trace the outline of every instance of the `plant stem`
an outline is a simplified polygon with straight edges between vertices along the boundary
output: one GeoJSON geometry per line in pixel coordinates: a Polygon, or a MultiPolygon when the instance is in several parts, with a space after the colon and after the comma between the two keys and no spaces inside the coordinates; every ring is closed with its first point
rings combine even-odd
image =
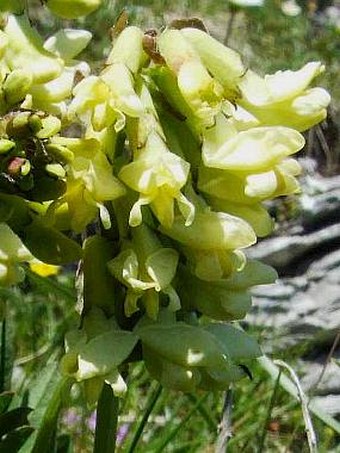
{"type": "Polygon", "coordinates": [[[229,440],[232,436],[232,419],[233,397],[233,390],[231,386],[230,386],[225,395],[224,407],[223,408],[222,419],[219,428],[219,433],[216,445],[215,453],[222,453],[227,451],[227,445],[229,440]]]}
{"type": "MultiPolygon", "coordinates": [[[[217,422],[214,418],[213,415],[210,414],[209,409],[207,409],[204,405],[200,404],[198,408],[198,410],[202,416],[205,420],[209,428],[212,432],[216,432],[217,426],[217,422]]],[[[195,394],[189,393],[187,396],[190,401],[194,404],[196,404],[198,400],[198,399],[195,394]]]]}
{"type": "Polygon", "coordinates": [[[134,437],[130,446],[128,450],[128,453],[133,453],[135,450],[137,444],[143,432],[144,428],[151,413],[161,393],[162,389],[162,388],[161,384],[157,384],[157,385],[154,391],[150,394],[144,414],[142,419],[135,433],[134,437]]]}
{"type": "Polygon", "coordinates": [[[1,340],[0,361],[0,393],[1,393],[6,390],[5,389],[5,385],[6,365],[6,317],[4,316],[1,324],[1,340]]]}
{"type": "Polygon", "coordinates": [[[224,45],[228,45],[229,39],[230,39],[234,23],[235,18],[236,16],[236,12],[237,12],[234,7],[230,7],[229,10],[229,16],[227,24],[225,37],[223,43],[224,45]]]}
{"type": "Polygon", "coordinates": [[[298,378],[294,370],[285,362],[281,360],[275,360],[274,363],[280,367],[282,367],[289,371],[291,377],[297,389],[303,415],[308,443],[310,453],[317,453],[318,450],[317,445],[317,441],[314,429],[308,408],[308,401],[302,389],[298,378]]]}
{"type": "Polygon", "coordinates": [[[281,370],[280,370],[276,380],[268,408],[263,428],[257,451],[260,453],[263,451],[265,441],[267,433],[267,427],[270,421],[272,412],[273,410],[276,397],[279,386],[281,375],[281,370]]]}
{"type": "Polygon", "coordinates": [[[178,424],[167,436],[164,440],[158,447],[155,452],[155,453],[159,453],[163,452],[165,448],[172,440],[185,425],[189,420],[193,414],[197,411],[198,407],[206,400],[210,393],[206,393],[206,394],[202,396],[192,408],[181,423],[178,424]]]}
{"type": "Polygon", "coordinates": [[[93,453],[113,453],[115,452],[119,405],[119,399],[113,394],[113,390],[109,384],[104,383],[100,397],[98,401],[97,412],[97,419],[95,433],[95,440],[93,453]]]}

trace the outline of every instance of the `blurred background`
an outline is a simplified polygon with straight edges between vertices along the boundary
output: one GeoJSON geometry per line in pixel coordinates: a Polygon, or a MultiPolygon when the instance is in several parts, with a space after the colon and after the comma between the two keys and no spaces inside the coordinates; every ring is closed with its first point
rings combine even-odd
{"type": "MultiPolygon", "coordinates": [[[[70,22],[57,19],[42,7],[39,0],[29,0],[30,18],[46,38],[62,27],[88,28],[93,34],[93,40],[80,57],[87,60],[95,71],[103,62],[111,46],[110,30],[123,10],[128,14],[129,22],[146,30],[152,28],[160,29],[175,18],[200,18],[213,36],[242,53],[245,64],[263,75],[282,69],[297,69],[309,61],[321,60],[326,66],[326,71],[315,83],[328,89],[333,97],[327,120],[305,133],[307,144],[299,155],[304,171],[301,180],[303,193],[294,197],[284,197],[271,205],[271,212],[276,221],[274,236],[258,243],[251,254],[275,266],[280,276],[279,283],[268,288],[259,288],[254,291],[254,308],[242,326],[258,338],[264,352],[270,357],[285,360],[297,373],[313,407],[312,419],[317,435],[320,452],[339,452],[340,380],[339,334],[340,330],[340,18],[340,0],[171,0],[117,1],[105,0],[102,8],[84,19],[70,22]]],[[[1,339],[0,390],[13,390],[16,398],[32,406],[42,400],[53,380],[56,359],[62,352],[64,332],[76,326],[74,278],[74,269],[64,269],[48,277],[42,277],[29,270],[26,282],[14,290],[0,289],[3,315],[1,339]],[[35,389],[35,395],[28,395],[27,389],[35,389]]],[[[187,395],[162,391],[137,447],[133,446],[133,437],[154,390],[142,365],[136,364],[132,371],[127,395],[122,404],[122,415],[119,422],[118,452],[215,452],[224,401],[224,394],[187,395]]],[[[264,363],[251,366],[252,379],[246,379],[238,384],[228,395],[231,412],[228,423],[233,436],[228,440],[228,452],[299,452],[308,451],[301,406],[272,375],[264,363]]],[[[80,388],[74,386],[71,400],[63,402],[57,452],[92,452],[95,414],[92,408],[86,408],[80,388]]]]}

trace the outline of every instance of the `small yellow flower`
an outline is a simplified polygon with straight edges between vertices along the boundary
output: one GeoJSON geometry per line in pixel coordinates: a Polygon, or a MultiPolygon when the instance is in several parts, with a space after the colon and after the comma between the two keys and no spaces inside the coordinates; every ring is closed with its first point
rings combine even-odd
{"type": "Polygon", "coordinates": [[[271,75],[267,75],[263,78],[249,70],[241,81],[240,86],[242,96],[238,101],[241,105],[258,119],[263,126],[273,126],[278,125],[291,127],[300,131],[303,131],[322,121],[327,115],[327,107],[330,101],[330,97],[327,91],[319,87],[313,88],[308,88],[313,79],[324,71],[324,66],[319,62],[310,62],[297,71],[279,71],[271,75]]]}
{"type": "Polygon", "coordinates": [[[142,225],[133,229],[133,242],[125,244],[123,249],[119,255],[108,263],[108,266],[113,275],[127,287],[127,292],[124,306],[126,315],[130,316],[139,309],[137,303],[141,298],[146,310],[148,316],[153,319],[157,318],[160,303],[159,298],[160,293],[165,294],[169,300],[169,309],[174,312],[180,308],[180,301],[176,292],[171,283],[175,276],[177,268],[179,256],[177,251],[171,248],[163,247],[153,232],[144,225],[142,225]]]}
{"type": "Polygon", "coordinates": [[[194,209],[192,205],[181,192],[181,191],[187,180],[190,168],[190,164],[178,156],[170,152],[162,138],[154,130],[149,134],[145,146],[137,154],[135,160],[131,163],[123,167],[119,174],[119,178],[132,189],[140,193],[139,199],[134,205],[130,214],[130,225],[135,226],[140,225],[142,221],[142,216],[141,207],[144,205],[149,205],[161,224],[169,226],[172,224],[174,217],[174,202],[176,201],[179,209],[185,217],[186,224],[191,223],[194,213],[194,209]]]}
{"type": "Polygon", "coordinates": [[[109,216],[103,202],[113,200],[125,194],[125,189],[118,179],[113,174],[112,167],[107,157],[101,149],[100,142],[94,138],[90,139],[74,139],[59,137],[54,139],[53,143],[64,146],[74,153],[74,159],[69,164],[67,171],[67,189],[64,199],[68,205],[72,229],[77,232],[81,232],[93,219],[99,210],[101,219],[105,227],[109,227],[110,223],[109,216]]]}
{"type": "Polygon", "coordinates": [[[33,261],[29,263],[30,267],[31,270],[35,273],[43,277],[47,277],[51,276],[56,275],[58,274],[60,270],[60,266],[52,265],[45,263],[42,262],[38,260],[33,260],[33,261]]]}

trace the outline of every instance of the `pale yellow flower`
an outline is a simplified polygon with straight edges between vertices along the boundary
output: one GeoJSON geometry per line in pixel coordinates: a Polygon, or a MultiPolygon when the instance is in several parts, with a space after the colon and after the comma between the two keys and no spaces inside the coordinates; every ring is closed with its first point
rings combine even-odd
{"type": "Polygon", "coordinates": [[[153,130],[147,138],[146,144],[137,154],[133,162],[123,167],[119,174],[119,178],[132,189],[140,193],[139,199],[134,205],[130,214],[130,226],[138,226],[142,221],[142,216],[141,207],[144,205],[149,205],[161,224],[170,226],[172,224],[174,217],[175,202],[185,218],[186,225],[192,221],[194,213],[193,205],[188,201],[181,191],[187,180],[190,168],[190,164],[178,156],[170,152],[162,138],[153,130]]]}
{"type": "Polygon", "coordinates": [[[319,87],[313,88],[308,88],[313,79],[324,71],[324,66],[319,62],[310,62],[297,71],[279,71],[271,75],[267,75],[263,78],[249,69],[240,83],[240,87],[242,95],[238,101],[241,105],[258,119],[263,126],[273,126],[277,125],[291,127],[300,131],[303,131],[322,121],[327,115],[327,107],[330,101],[330,97],[327,91],[319,87]]]}

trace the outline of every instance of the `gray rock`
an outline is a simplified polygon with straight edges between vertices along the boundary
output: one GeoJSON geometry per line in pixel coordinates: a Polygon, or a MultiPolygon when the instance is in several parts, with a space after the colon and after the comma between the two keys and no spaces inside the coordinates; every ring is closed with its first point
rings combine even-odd
{"type": "MultiPolygon", "coordinates": [[[[305,390],[310,391],[320,375],[335,336],[340,330],[340,176],[326,179],[312,178],[308,176],[305,180],[306,189],[305,194],[301,199],[301,222],[289,229],[291,234],[269,238],[260,242],[249,254],[252,258],[260,259],[278,269],[280,278],[276,284],[254,288],[253,293],[253,308],[247,319],[249,323],[267,328],[271,336],[267,346],[262,344],[265,352],[279,348],[283,349],[304,342],[315,345],[313,359],[306,355],[301,362],[300,374],[305,390]]],[[[340,414],[340,367],[330,362],[313,396],[315,400],[324,410],[333,415],[340,414]]],[[[340,355],[340,345],[334,355],[340,355]]]]}
{"type": "Polygon", "coordinates": [[[255,259],[259,259],[279,269],[285,268],[289,265],[302,259],[302,257],[328,244],[335,244],[340,246],[340,224],[334,224],[321,229],[306,235],[280,237],[276,237],[262,241],[254,247],[248,252],[248,256],[255,259]]]}

